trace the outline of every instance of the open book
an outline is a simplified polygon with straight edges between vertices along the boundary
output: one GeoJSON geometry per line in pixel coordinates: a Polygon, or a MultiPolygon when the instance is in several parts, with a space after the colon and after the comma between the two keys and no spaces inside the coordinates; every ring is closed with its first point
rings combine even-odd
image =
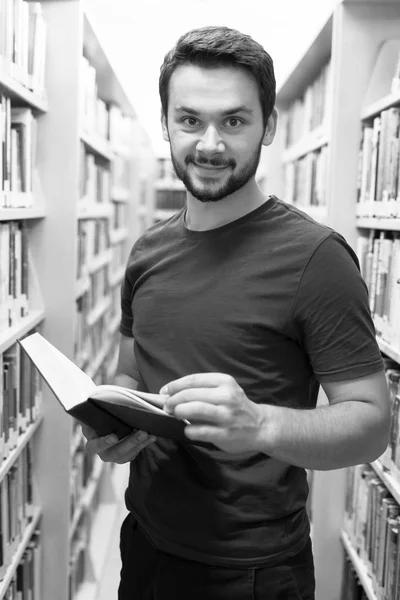
{"type": "Polygon", "coordinates": [[[146,431],[151,434],[172,439],[189,441],[184,432],[185,422],[167,414],[162,408],[166,396],[137,391],[114,385],[102,385],[96,386],[92,379],[37,332],[19,341],[19,342],[62,406],[71,416],[94,429],[100,437],[114,432],[120,440],[135,429],[146,431]]]}

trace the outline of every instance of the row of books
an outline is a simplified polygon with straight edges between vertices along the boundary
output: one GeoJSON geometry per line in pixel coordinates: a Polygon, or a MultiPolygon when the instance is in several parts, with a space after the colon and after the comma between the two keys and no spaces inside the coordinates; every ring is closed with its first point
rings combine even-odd
{"type": "Polygon", "coordinates": [[[284,140],[285,147],[287,148],[294,144],[305,135],[323,124],[327,113],[327,107],[330,95],[330,89],[331,65],[329,61],[321,70],[319,74],[311,84],[306,89],[302,97],[297,99],[288,107],[283,116],[284,140]]]}
{"type": "Polygon", "coordinates": [[[105,310],[98,317],[94,323],[88,324],[90,311],[88,294],[85,294],[76,300],[75,331],[74,356],[80,367],[84,370],[92,365],[101,350],[109,346],[113,332],[110,326],[115,322],[115,318],[109,304],[105,306],[105,310]]]}
{"type": "Polygon", "coordinates": [[[111,247],[110,236],[110,223],[108,219],[102,219],[86,219],[78,221],[78,234],[77,239],[78,249],[77,272],[77,279],[84,277],[91,271],[95,259],[103,254],[111,247]]]}
{"type": "Polygon", "coordinates": [[[22,449],[20,454],[0,483],[0,578],[4,577],[8,567],[12,563],[13,556],[18,549],[25,531],[34,514],[33,482],[32,471],[32,451],[29,444],[22,449]]]}
{"type": "Polygon", "coordinates": [[[115,202],[113,204],[112,227],[116,229],[124,228],[128,220],[128,208],[126,204],[127,203],[115,202]]]}
{"type": "Polygon", "coordinates": [[[70,520],[73,521],[77,509],[81,501],[87,485],[93,472],[94,458],[95,455],[85,452],[84,447],[79,447],[73,456],[70,473],[70,520]]]}
{"type": "Polygon", "coordinates": [[[4,69],[10,76],[30,89],[41,92],[44,86],[47,32],[47,28],[40,2],[31,2],[24,0],[0,0],[0,69],[4,69]]]}
{"type": "Polygon", "coordinates": [[[32,191],[33,168],[35,157],[37,123],[30,108],[13,107],[10,97],[0,93],[0,138],[1,142],[0,147],[0,208],[30,207],[32,199],[29,195],[32,191]],[[21,193],[26,193],[25,197],[21,193]]]}
{"type": "Polygon", "coordinates": [[[359,555],[372,582],[373,588],[378,600],[396,600],[400,594],[400,557],[399,544],[400,506],[390,493],[384,484],[369,465],[359,465],[348,470],[348,480],[346,500],[346,523],[345,527],[354,548],[359,555]]]}
{"type": "Polygon", "coordinates": [[[174,181],[178,181],[178,178],[174,169],[171,158],[166,157],[162,158],[157,158],[157,170],[156,177],[158,181],[163,181],[167,182],[174,181]]]}
{"type": "Polygon", "coordinates": [[[349,559],[345,559],[341,597],[341,600],[368,600],[368,597],[363,587],[360,582],[350,560],[349,559]]]}
{"type": "Polygon", "coordinates": [[[327,201],[326,195],[327,181],[328,154],[329,150],[327,146],[324,146],[318,150],[309,153],[297,160],[287,163],[285,167],[284,188],[284,197],[286,202],[302,207],[313,206],[325,206],[327,201]]]}
{"type": "Polygon", "coordinates": [[[125,239],[119,243],[113,245],[113,251],[111,259],[110,267],[111,273],[118,273],[126,264],[126,246],[125,239]]]}
{"type": "Polygon", "coordinates": [[[178,210],[182,208],[186,205],[186,190],[161,189],[156,191],[156,208],[164,210],[178,210]]]}
{"type": "Polygon", "coordinates": [[[81,143],[80,170],[80,198],[86,202],[93,204],[100,203],[104,204],[110,201],[111,193],[111,173],[108,164],[105,164],[92,153],[86,151],[85,145],[81,143]]]}
{"type": "Polygon", "coordinates": [[[69,590],[69,600],[73,600],[77,595],[81,586],[90,575],[89,561],[87,556],[88,548],[93,522],[93,518],[100,503],[100,486],[98,486],[91,500],[89,507],[83,511],[80,518],[74,535],[71,544],[71,550],[70,555],[68,576],[69,590]]]}
{"type": "Polygon", "coordinates": [[[357,217],[386,217],[393,218],[400,217],[400,107],[393,107],[383,111],[370,122],[366,122],[363,127],[359,156],[357,210],[357,217]]]}
{"type": "Polygon", "coordinates": [[[0,332],[3,332],[17,323],[20,318],[28,315],[28,293],[29,283],[28,279],[29,275],[28,262],[28,238],[27,229],[25,223],[21,221],[9,221],[0,224],[0,332]]]}
{"type": "Polygon", "coordinates": [[[0,393],[0,463],[8,457],[11,451],[17,447],[20,436],[26,431],[29,426],[34,423],[40,414],[42,401],[42,393],[40,381],[37,372],[32,366],[31,362],[18,344],[14,344],[0,355],[0,374],[1,378],[0,393]]]}
{"type": "Polygon", "coordinates": [[[394,480],[400,483],[400,365],[389,358],[384,358],[384,364],[389,393],[391,413],[391,420],[389,442],[386,450],[381,457],[377,461],[382,467],[386,471],[392,476],[394,480]]]}
{"type": "Polygon", "coordinates": [[[119,106],[105,102],[99,95],[99,89],[96,68],[91,64],[87,57],[83,56],[81,58],[82,93],[81,104],[81,112],[84,129],[90,133],[94,132],[102,138],[109,141],[112,149],[118,153],[129,153],[130,140],[132,139],[132,130],[133,122],[131,117],[124,114],[119,106]]]}
{"type": "Polygon", "coordinates": [[[3,596],[4,600],[42,600],[41,585],[41,558],[42,554],[41,543],[41,533],[39,529],[36,529],[32,536],[17,568],[16,572],[3,596]]]}
{"type": "Polygon", "coordinates": [[[360,263],[361,272],[368,287],[369,294],[370,308],[373,315],[377,332],[379,336],[396,349],[400,349],[400,234],[375,230],[370,230],[369,237],[359,236],[356,249],[360,263]]]}

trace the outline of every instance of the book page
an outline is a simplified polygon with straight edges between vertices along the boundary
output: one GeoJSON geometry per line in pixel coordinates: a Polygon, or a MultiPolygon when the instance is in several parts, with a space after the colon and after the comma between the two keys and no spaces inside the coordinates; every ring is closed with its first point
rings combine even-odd
{"type": "Polygon", "coordinates": [[[106,400],[112,403],[128,406],[139,406],[160,414],[166,415],[163,409],[164,402],[168,396],[164,395],[155,394],[133,390],[119,386],[113,385],[99,385],[91,395],[91,398],[96,399],[106,400]]]}
{"type": "Polygon", "coordinates": [[[81,403],[88,399],[96,387],[93,381],[78,367],[42,336],[38,333],[35,333],[19,342],[64,408],[68,411],[76,405],[81,403]]]}

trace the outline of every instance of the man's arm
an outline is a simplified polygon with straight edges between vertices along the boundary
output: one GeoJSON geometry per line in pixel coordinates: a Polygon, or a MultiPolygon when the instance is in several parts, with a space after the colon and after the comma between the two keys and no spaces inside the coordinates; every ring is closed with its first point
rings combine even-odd
{"type": "Polygon", "coordinates": [[[140,376],[134,353],[134,346],[135,342],[133,337],[128,337],[121,334],[120,339],[119,352],[118,361],[113,383],[120,386],[132,389],[137,389],[139,384],[140,376]]]}
{"type": "Polygon", "coordinates": [[[249,400],[240,386],[228,375],[213,373],[190,375],[170,383],[159,391],[170,395],[165,405],[165,409],[179,418],[186,418],[193,424],[185,428],[185,433],[190,439],[213,443],[218,447],[229,452],[259,451],[279,460],[308,469],[329,470],[372,461],[382,454],[387,446],[390,421],[390,410],[386,380],[383,371],[374,374],[347,381],[324,383],[323,387],[328,397],[329,406],[306,410],[256,404],[249,400]]]}
{"type": "Polygon", "coordinates": [[[322,386],[329,400],[329,405],[311,410],[298,410],[267,406],[263,407],[263,424],[260,447],[263,451],[280,460],[310,469],[329,470],[372,461],[379,457],[387,447],[390,422],[390,409],[386,379],[383,371],[360,378],[344,381],[323,383],[322,386]]]}

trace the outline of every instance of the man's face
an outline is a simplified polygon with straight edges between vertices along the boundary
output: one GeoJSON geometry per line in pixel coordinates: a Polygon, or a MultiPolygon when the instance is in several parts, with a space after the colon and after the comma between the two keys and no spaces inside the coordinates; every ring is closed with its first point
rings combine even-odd
{"type": "Polygon", "coordinates": [[[226,67],[208,69],[192,65],[183,65],[175,70],[170,81],[168,119],[162,118],[164,139],[170,142],[171,157],[177,175],[183,182],[190,193],[199,200],[204,202],[220,200],[240,189],[255,175],[259,162],[262,145],[272,143],[273,136],[265,134],[261,107],[257,85],[253,78],[245,69],[226,67]]]}

